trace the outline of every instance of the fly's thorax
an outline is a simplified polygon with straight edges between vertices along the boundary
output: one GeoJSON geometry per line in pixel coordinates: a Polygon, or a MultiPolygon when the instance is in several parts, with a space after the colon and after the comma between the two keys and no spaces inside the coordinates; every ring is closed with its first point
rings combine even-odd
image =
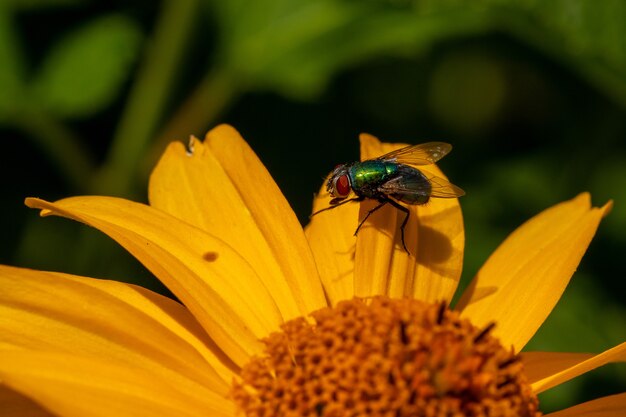
{"type": "Polygon", "coordinates": [[[358,194],[362,194],[370,198],[369,192],[374,190],[381,184],[387,181],[391,178],[397,175],[398,169],[398,165],[393,163],[376,160],[372,160],[354,164],[350,167],[348,172],[353,190],[358,194]]]}

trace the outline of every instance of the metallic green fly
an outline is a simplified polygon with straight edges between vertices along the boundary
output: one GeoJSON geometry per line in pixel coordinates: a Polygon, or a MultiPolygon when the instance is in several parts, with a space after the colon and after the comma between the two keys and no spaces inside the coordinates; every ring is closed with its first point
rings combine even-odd
{"type": "Polygon", "coordinates": [[[439,142],[430,142],[422,144],[408,146],[388,153],[379,157],[361,162],[355,162],[337,165],[331,173],[326,186],[327,192],[333,197],[328,207],[315,212],[312,216],[350,202],[358,202],[368,199],[377,200],[379,204],[367,212],[366,216],[360,222],[354,234],[356,236],[361,227],[370,215],[387,204],[391,205],[405,214],[404,219],[400,226],[402,243],[404,250],[409,253],[405,243],[404,230],[410,215],[408,208],[400,204],[400,202],[411,205],[422,205],[428,202],[431,197],[444,198],[455,198],[465,194],[463,190],[443,179],[429,173],[425,173],[414,167],[433,164],[450,152],[452,148],[450,144],[439,142]],[[356,197],[347,199],[352,191],[356,197]]]}

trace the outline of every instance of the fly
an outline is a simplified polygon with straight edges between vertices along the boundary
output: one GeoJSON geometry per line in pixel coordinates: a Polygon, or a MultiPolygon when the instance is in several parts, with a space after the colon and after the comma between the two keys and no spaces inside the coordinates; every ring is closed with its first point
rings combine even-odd
{"type": "Polygon", "coordinates": [[[355,162],[338,165],[331,173],[326,185],[327,192],[332,196],[329,207],[316,211],[312,216],[350,202],[360,202],[366,199],[376,200],[380,203],[369,211],[355,230],[355,236],[369,216],[387,204],[391,205],[405,214],[404,220],[401,224],[401,239],[404,250],[409,253],[405,243],[404,231],[410,215],[408,208],[399,203],[411,205],[422,205],[428,202],[431,197],[442,198],[455,198],[465,194],[463,190],[443,179],[420,171],[416,166],[430,165],[435,163],[451,151],[452,145],[441,142],[431,142],[423,144],[412,145],[390,152],[379,157],[361,162],[355,162]],[[352,192],[356,197],[348,199],[352,192]]]}

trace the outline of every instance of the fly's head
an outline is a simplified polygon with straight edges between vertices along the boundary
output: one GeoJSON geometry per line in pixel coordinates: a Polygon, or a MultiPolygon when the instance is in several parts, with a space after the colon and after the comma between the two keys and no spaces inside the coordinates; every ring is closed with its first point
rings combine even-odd
{"type": "Polygon", "coordinates": [[[333,198],[330,202],[331,206],[337,204],[349,196],[352,190],[348,171],[349,166],[346,164],[341,164],[336,166],[331,173],[326,186],[327,191],[333,198]]]}

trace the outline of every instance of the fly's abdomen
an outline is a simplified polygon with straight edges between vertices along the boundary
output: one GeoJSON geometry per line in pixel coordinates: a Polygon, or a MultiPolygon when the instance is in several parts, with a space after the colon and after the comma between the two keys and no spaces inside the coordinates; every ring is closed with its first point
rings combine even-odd
{"type": "Polygon", "coordinates": [[[349,170],[349,173],[353,190],[358,195],[375,199],[378,195],[376,191],[379,185],[380,185],[397,175],[397,164],[388,163],[383,161],[372,160],[354,164],[349,170]]]}
{"type": "Polygon", "coordinates": [[[398,165],[398,175],[391,181],[384,186],[385,191],[395,199],[404,203],[414,205],[418,205],[425,204],[429,200],[432,189],[432,185],[426,176],[419,170],[409,166],[403,165],[398,165]]]}

